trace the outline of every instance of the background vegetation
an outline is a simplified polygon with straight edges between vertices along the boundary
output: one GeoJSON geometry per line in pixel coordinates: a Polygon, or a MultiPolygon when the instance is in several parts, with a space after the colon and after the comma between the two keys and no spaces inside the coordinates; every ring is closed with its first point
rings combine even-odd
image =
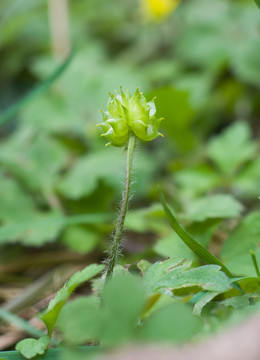
{"type": "MultiPolygon", "coordinates": [[[[51,5],[44,0],[0,0],[0,87],[1,91],[0,106],[0,248],[0,297],[3,308],[18,313],[28,320],[47,305],[54,291],[77,269],[87,264],[102,262],[117,211],[123,181],[124,155],[121,149],[107,148],[96,126],[101,118],[98,109],[105,110],[109,91],[122,87],[133,93],[138,85],[149,100],[156,96],[157,115],[166,118],[162,123],[163,138],[158,138],[153,143],[139,145],[135,163],[134,196],[126,222],[125,241],[121,265],[132,264],[144,259],[154,262],[170,257],[183,257],[193,261],[193,266],[202,264],[195,254],[182,243],[165,218],[157,190],[158,182],[180,221],[201,244],[217,255],[235,276],[256,276],[249,250],[253,251],[260,258],[260,216],[259,205],[260,159],[259,154],[260,116],[260,44],[259,40],[260,16],[256,3],[250,0],[183,0],[175,10],[159,15],[148,10],[142,1],[100,0],[70,1],[69,6],[69,35],[63,35],[63,46],[55,48],[55,27],[50,26],[51,5]],[[71,49],[71,54],[65,65],[61,65],[71,49]]],[[[218,320],[211,322],[211,330],[236,309],[248,308],[250,296],[258,299],[259,282],[252,282],[247,294],[234,303],[221,298],[215,311],[218,320]]],[[[10,349],[24,334],[9,324],[1,325],[0,349],[10,349]]],[[[148,325],[141,336],[152,339],[148,325]]],[[[80,288],[79,293],[89,293],[88,286],[80,288]]],[[[71,338],[71,333],[65,329],[63,336],[71,338]]]]}

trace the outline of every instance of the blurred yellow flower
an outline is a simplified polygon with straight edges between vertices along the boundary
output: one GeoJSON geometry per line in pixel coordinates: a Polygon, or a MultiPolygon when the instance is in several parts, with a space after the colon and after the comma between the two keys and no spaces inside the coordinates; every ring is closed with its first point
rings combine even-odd
{"type": "Polygon", "coordinates": [[[178,5],[179,5],[180,1],[181,0],[143,0],[143,5],[145,13],[150,17],[154,18],[155,19],[160,19],[166,16],[175,10],[178,5]]]}

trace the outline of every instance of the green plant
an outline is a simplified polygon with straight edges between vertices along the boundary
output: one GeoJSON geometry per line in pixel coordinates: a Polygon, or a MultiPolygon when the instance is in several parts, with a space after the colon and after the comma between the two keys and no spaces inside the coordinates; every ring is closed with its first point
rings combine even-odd
{"type": "Polygon", "coordinates": [[[138,88],[134,95],[130,96],[129,91],[125,92],[121,87],[121,95],[115,94],[111,94],[107,105],[108,111],[103,113],[103,123],[99,125],[105,133],[101,135],[109,139],[108,145],[113,145],[119,147],[125,146],[127,150],[127,162],[125,180],[125,184],[123,192],[122,201],[119,215],[116,221],[116,227],[109,253],[107,269],[107,279],[112,275],[114,268],[117,263],[120,252],[120,243],[129,201],[134,152],[136,141],[138,138],[144,141],[150,141],[161,135],[158,131],[159,125],[162,120],[155,117],[156,110],[154,101],[148,102],[138,88]]]}
{"type": "MultiPolygon", "coordinates": [[[[149,141],[159,136],[158,128],[161,120],[155,118],[155,107],[153,102],[148,103],[138,89],[133,97],[121,90],[121,95],[110,95],[107,112],[103,114],[104,123],[100,125],[106,133],[101,135],[108,137],[112,146],[125,147],[127,154],[127,168],[122,202],[111,247],[109,251],[106,272],[101,278],[92,280],[92,293],[88,296],[79,297],[67,303],[68,298],[76,288],[102,272],[106,266],[93,264],[74,274],[58,293],[40,317],[47,329],[47,334],[39,333],[39,339],[25,339],[17,344],[16,349],[28,359],[44,354],[50,345],[55,346],[61,342],[55,336],[54,328],[58,332],[64,346],[63,355],[78,354],[71,347],[89,344],[100,345],[93,348],[93,354],[131,341],[140,342],[170,342],[179,344],[197,337],[205,331],[204,318],[210,327],[210,332],[214,331],[214,317],[216,313],[221,317],[223,312],[232,322],[232,313],[228,308],[239,309],[246,312],[252,303],[252,296],[255,303],[259,301],[259,271],[255,253],[252,249],[250,253],[257,276],[234,276],[226,265],[197,241],[181,226],[165,200],[163,193],[159,190],[162,205],[165,214],[179,238],[205,265],[199,265],[183,257],[174,257],[153,263],[146,260],[138,261],[135,267],[135,274],[118,264],[122,233],[128,208],[135,144],[138,138],[149,141]],[[181,329],[180,324],[184,322],[190,325],[181,329]]],[[[228,217],[240,214],[241,208],[240,204],[231,198],[219,195],[195,206],[191,213],[195,221],[205,221],[204,217],[228,217]],[[226,204],[222,210],[218,205],[219,201],[226,204]]],[[[7,312],[2,312],[6,319],[11,318],[27,331],[37,336],[38,332],[24,322],[18,321],[7,312]]],[[[240,233],[247,231],[254,219],[258,219],[260,214],[256,213],[249,222],[246,217],[242,223],[240,233]]],[[[232,247],[232,239],[226,245],[232,247]]],[[[246,147],[252,149],[250,144],[246,147]]]]}
{"type": "MultiPolygon", "coordinates": [[[[71,2],[71,38],[79,45],[73,56],[59,66],[49,51],[49,27],[45,0],[2,0],[0,4],[1,56],[0,86],[2,90],[0,102],[0,279],[1,285],[0,344],[4,333],[17,327],[30,337],[16,346],[21,352],[36,359],[90,359],[94,351],[106,358],[106,349],[134,342],[164,342],[176,344],[204,338],[258,308],[260,290],[258,261],[260,228],[259,195],[260,168],[259,153],[259,34],[260,18],[258,9],[259,1],[207,0],[182,1],[174,13],[170,14],[167,6],[161,21],[145,22],[139,7],[140,1],[93,1],[71,2]],[[116,254],[113,276],[100,275],[106,268],[102,265],[94,265],[73,276],[39,317],[45,320],[46,330],[36,329],[30,321],[32,302],[41,308],[46,288],[49,295],[57,290],[80,263],[99,263],[104,253],[105,241],[113,229],[113,221],[118,215],[115,204],[121,198],[121,164],[125,154],[117,146],[130,150],[128,142],[133,131],[146,141],[149,124],[142,120],[143,109],[137,106],[131,116],[135,123],[121,120],[129,115],[115,95],[111,95],[111,112],[116,112],[119,122],[113,123],[114,116],[108,111],[103,117],[103,129],[112,146],[107,150],[96,129],[99,107],[105,108],[107,91],[122,85],[133,93],[139,83],[148,102],[156,97],[156,114],[166,118],[160,125],[166,139],[147,144],[135,157],[135,170],[139,180],[132,183],[129,175],[129,193],[135,194],[133,203],[121,223],[127,239],[124,249],[124,257],[120,257],[121,229],[110,247],[110,254],[116,254]],[[159,182],[166,199],[159,203],[157,188],[159,182]],[[14,300],[8,290],[17,288],[19,295],[14,300]],[[50,279],[62,279],[53,289],[50,279]],[[43,283],[30,297],[26,298],[32,289],[43,283]],[[20,309],[11,305],[22,300],[20,309]],[[84,286],[88,278],[92,283],[84,286]]],[[[17,351],[0,353],[0,359],[25,359],[17,351]]],[[[159,121],[149,130],[151,138],[158,133],[159,121]]],[[[125,102],[142,97],[138,91],[133,97],[125,93],[125,102]]]]}

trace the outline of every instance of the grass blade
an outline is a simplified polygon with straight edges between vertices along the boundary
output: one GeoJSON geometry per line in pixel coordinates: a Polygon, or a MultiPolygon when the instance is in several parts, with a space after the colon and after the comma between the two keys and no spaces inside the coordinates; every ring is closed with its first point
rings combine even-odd
{"type": "Polygon", "coordinates": [[[37,97],[46,91],[62,74],[66,69],[70,63],[74,55],[73,51],[68,57],[53,73],[52,75],[39,85],[38,85],[34,88],[27,94],[16,102],[1,113],[0,114],[0,126],[6,123],[15,116],[18,111],[31,100],[37,97]]]}
{"type": "MultiPolygon", "coordinates": [[[[59,359],[62,352],[62,350],[60,349],[49,349],[45,354],[34,357],[33,360],[57,360],[59,359]]],[[[0,360],[25,360],[25,358],[17,351],[3,351],[5,352],[0,352],[0,360]]]]}
{"type": "MultiPolygon", "coordinates": [[[[62,360],[64,353],[66,350],[66,348],[59,347],[61,348],[52,348],[46,351],[46,353],[42,355],[38,355],[34,357],[33,356],[33,360],[62,360]]],[[[85,359],[89,359],[93,353],[99,350],[97,346],[83,346],[85,347],[80,347],[72,349],[75,351],[78,351],[80,358],[83,358],[83,355],[85,359]]],[[[25,358],[21,355],[19,351],[3,351],[1,352],[0,353],[0,360],[25,360],[25,358]]]]}
{"type": "Polygon", "coordinates": [[[255,254],[255,252],[251,250],[250,249],[250,253],[253,264],[258,278],[259,276],[260,278],[260,273],[257,261],[255,254]]]}
{"type": "Polygon", "coordinates": [[[194,239],[192,237],[178,222],[175,216],[166,203],[165,198],[161,190],[159,188],[159,193],[161,202],[163,206],[164,211],[172,227],[177,234],[181,239],[205,264],[215,264],[221,266],[222,270],[228,277],[233,278],[233,276],[231,273],[221,261],[206,249],[194,239]]]}
{"type": "Polygon", "coordinates": [[[8,323],[10,323],[21,329],[25,332],[37,338],[45,334],[44,332],[38,329],[33,326],[27,321],[12,313],[7,310],[0,308],[0,319],[8,323]]]}

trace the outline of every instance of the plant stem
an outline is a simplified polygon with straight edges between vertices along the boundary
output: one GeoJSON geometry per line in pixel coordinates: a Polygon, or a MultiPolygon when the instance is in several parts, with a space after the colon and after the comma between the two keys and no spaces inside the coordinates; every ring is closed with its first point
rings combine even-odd
{"type": "Polygon", "coordinates": [[[69,54],[70,50],[70,38],[69,34],[70,30],[69,19],[69,11],[68,0],[49,0],[48,2],[51,37],[53,52],[55,56],[58,60],[63,60],[69,54]]]}
{"type": "Polygon", "coordinates": [[[136,139],[135,135],[131,134],[129,138],[127,149],[127,161],[125,183],[121,206],[118,218],[116,222],[116,229],[113,238],[112,246],[109,252],[108,265],[107,267],[106,280],[112,276],[114,268],[117,263],[120,252],[120,245],[123,228],[126,215],[128,208],[129,199],[130,195],[131,179],[132,172],[133,158],[136,139]]]}
{"type": "Polygon", "coordinates": [[[260,273],[258,265],[255,254],[255,252],[251,250],[250,251],[251,258],[256,272],[256,273],[258,277],[260,277],[260,273]]]}

